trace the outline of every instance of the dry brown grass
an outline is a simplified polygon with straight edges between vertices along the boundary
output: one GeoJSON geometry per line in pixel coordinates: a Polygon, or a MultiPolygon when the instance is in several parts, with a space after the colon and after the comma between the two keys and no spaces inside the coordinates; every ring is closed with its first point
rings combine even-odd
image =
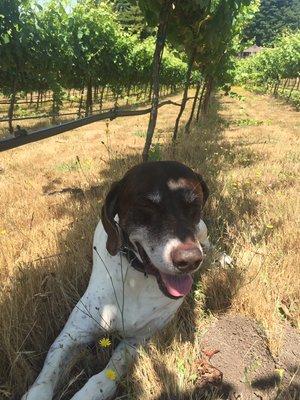
{"type": "MultiPolygon", "coordinates": [[[[259,97],[238,89],[245,99],[222,97],[206,121],[195,127],[189,140],[182,138],[175,151],[167,144],[177,111],[176,107],[165,107],[160,110],[156,140],[163,143],[160,152],[162,159],[175,158],[202,172],[208,181],[212,194],[205,214],[212,240],[219,248],[228,252],[234,258],[234,267],[213,269],[206,273],[172,324],[142,352],[131,376],[124,383],[128,398],[151,399],[162,399],[171,393],[192,398],[195,378],[195,361],[199,356],[197,344],[207,323],[219,313],[236,312],[255,317],[264,326],[273,352],[279,349],[282,323],[285,319],[295,325],[299,324],[299,261],[296,224],[299,213],[296,179],[299,168],[299,142],[296,134],[299,130],[299,113],[264,96],[259,97]]],[[[34,378],[40,369],[48,347],[63,326],[70,311],[86,286],[91,266],[91,242],[104,194],[111,183],[137,162],[144,140],[141,133],[146,131],[147,116],[115,120],[107,127],[101,122],[2,154],[0,161],[0,222],[1,264],[0,277],[3,290],[0,299],[0,398],[18,396],[34,378]],[[48,194],[62,189],[80,187],[81,193],[48,194]]],[[[99,368],[93,349],[82,357],[78,367],[73,370],[73,374],[84,371],[67,393],[73,392],[82,380],[99,368]]]]}

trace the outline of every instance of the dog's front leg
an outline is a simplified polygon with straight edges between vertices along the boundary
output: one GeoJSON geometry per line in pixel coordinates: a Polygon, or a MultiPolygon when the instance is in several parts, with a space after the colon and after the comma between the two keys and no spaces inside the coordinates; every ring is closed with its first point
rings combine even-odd
{"type": "Polygon", "coordinates": [[[90,378],[83,388],[73,396],[71,400],[105,400],[110,398],[115,394],[118,383],[127,372],[129,367],[133,362],[137,352],[137,339],[123,339],[114,351],[112,357],[104,370],[90,378]]]}
{"type": "Polygon", "coordinates": [[[22,400],[51,400],[54,394],[56,388],[64,373],[67,371],[69,363],[76,353],[78,353],[82,347],[92,341],[99,330],[102,330],[91,316],[87,315],[88,306],[84,306],[89,302],[85,302],[85,298],[83,297],[71,314],[64,328],[50,348],[48,353],[42,370],[31,388],[22,398],[22,400]]]}

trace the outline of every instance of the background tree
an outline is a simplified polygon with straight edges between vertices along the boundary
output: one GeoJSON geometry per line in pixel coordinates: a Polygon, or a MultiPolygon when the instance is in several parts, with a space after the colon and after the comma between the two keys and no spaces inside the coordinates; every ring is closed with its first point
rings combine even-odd
{"type": "Polygon", "coordinates": [[[154,36],[155,32],[154,28],[149,26],[136,1],[122,0],[112,0],[113,5],[113,9],[117,12],[117,18],[123,28],[125,32],[136,35],[140,38],[144,39],[150,36],[154,36]]]}
{"type": "MultiPolygon", "coordinates": [[[[35,42],[35,51],[32,53],[31,62],[32,69],[31,74],[33,78],[28,84],[27,91],[35,91],[33,90],[44,91],[51,90],[53,94],[52,99],[52,110],[53,118],[58,114],[62,101],[64,93],[63,86],[66,87],[65,77],[70,76],[72,71],[71,57],[72,53],[68,37],[68,16],[62,2],[55,0],[51,0],[44,8],[40,8],[38,13],[36,13],[35,27],[38,34],[36,38],[32,38],[35,42]]],[[[31,24],[32,20],[25,22],[31,24]]]]}
{"type": "MultiPolygon", "coordinates": [[[[201,94],[201,103],[203,99],[203,111],[207,113],[210,98],[213,88],[220,85],[226,75],[225,72],[229,65],[227,60],[233,49],[233,41],[242,30],[242,28],[249,19],[249,15],[253,15],[253,6],[246,0],[236,0],[228,1],[220,0],[220,1],[206,4],[202,8],[198,5],[198,16],[199,20],[193,25],[188,25],[185,21],[187,33],[180,39],[175,37],[175,41],[180,43],[180,40],[189,55],[189,67],[195,66],[204,78],[203,81],[204,85],[201,94]],[[223,79],[220,79],[221,75],[223,79]]],[[[185,107],[190,79],[192,73],[188,73],[181,107],[175,125],[173,135],[173,140],[176,141],[181,116],[185,107]]],[[[186,125],[185,132],[188,133],[196,103],[193,104],[191,116],[186,125]]],[[[200,88],[198,84],[196,93],[199,94],[200,88]]],[[[193,22],[193,18],[187,19],[193,22]]]]}
{"type": "Polygon", "coordinates": [[[266,49],[254,56],[249,58],[240,60],[237,64],[236,81],[243,84],[261,87],[265,90],[271,90],[274,95],[278,94],[279,85],[282,80],[293,80],[288,96],[290,98],[298,80],[299,84],[300,72],[300,29],[298,32],[282,34],[274,43],[274,47],[266,49]]]}
{"type": "Polygon", "coordinates": [[[155,49],[153,57],[152,78],[152,90],[151,109],[145,144],[142,155],[143,157],[143,161],[147,161],[150,148],[156,124],[158,111],[159,91],[159,79],[163,54],[167,33],[168,26],[173,4],[172,0],[163,0],[156,5],[154,12],[149,14],[149,10],[152,10],[150,3],[150,0],[140,0],[139,4],[143,11],[144,10],[145,15],[151,21],[155,20],[155,11],[158,12],[158,23],[155,49]]]}
{"type": "Polygon", "coordinates": [[[27,24],[29,20],[35,21],[35,16],[32,11],[29,1],[13,0],[4,0],[0,2],[0,84],[2,92],[9,97],[10,103],[8,112],[9,122],[9,132],[13,132],[12,120],[17,92],[22,90],[28,79],[28,63],[30,63],[30,56],[32,53],[32,42],[31,40],[35,33],[32,29],[35,23],[27,24]]]}
{"type": "Polygon", "coordinates": [[[252,22],[245,30],[244,41],[253,41],[260,46],[269,46],[276,38],[279,35],[286,29],[293,31],[300,29],[300,0],[261,0],[261,4],[260,8],[252,22]]]}

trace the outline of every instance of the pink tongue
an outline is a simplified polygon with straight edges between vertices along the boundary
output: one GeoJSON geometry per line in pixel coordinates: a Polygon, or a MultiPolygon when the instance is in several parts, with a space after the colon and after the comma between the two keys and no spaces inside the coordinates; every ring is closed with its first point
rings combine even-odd
{"type": "Polygon", "coordinates": [[[192,276],[188,274],[184,275],[172,275],[161,273],[160,273],[167,290],[172,296],[177,297],[185,296],[186,295],[190,292],[193,282],[192,276]]]}

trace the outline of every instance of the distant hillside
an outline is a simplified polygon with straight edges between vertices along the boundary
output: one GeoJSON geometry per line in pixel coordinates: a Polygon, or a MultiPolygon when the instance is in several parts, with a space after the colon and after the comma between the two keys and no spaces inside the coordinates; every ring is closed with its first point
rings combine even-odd
{"type": "Polygon", "coordinates": [[[261,0],[260,10],[254,18],[251,25],[245,30],[245,39],[249,40],[254,40],[257,45],[268,45],[286,28],[290,29],[293,31],[300,29],[300,0],[261,0]]]}

